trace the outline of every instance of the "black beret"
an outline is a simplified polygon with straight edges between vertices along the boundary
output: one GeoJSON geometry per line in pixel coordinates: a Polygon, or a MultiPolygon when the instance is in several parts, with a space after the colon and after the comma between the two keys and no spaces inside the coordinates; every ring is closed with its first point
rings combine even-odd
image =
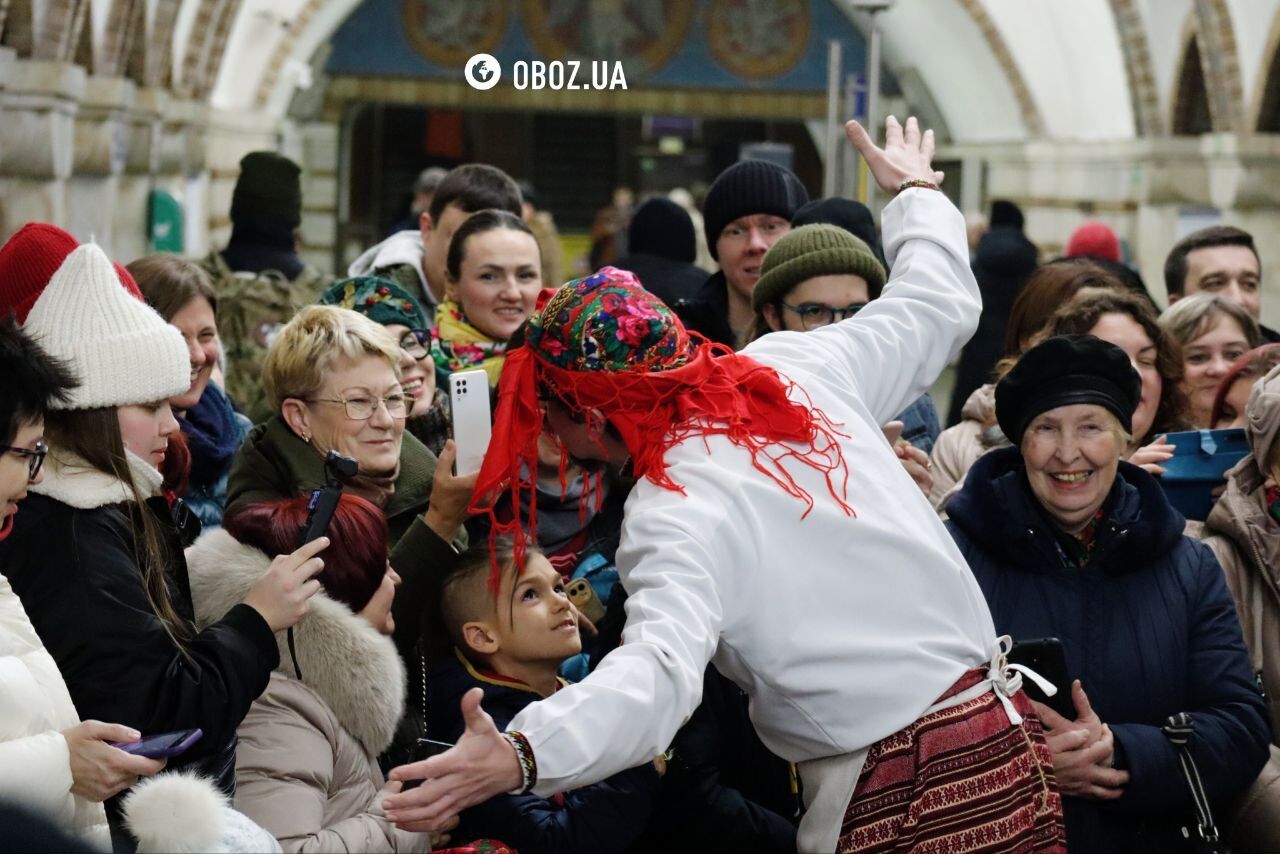
{"type": "Polygon", "coordinates": [[[1094,404],[1104,407],[1116,416],[1126,431],[1132,431],[1132,415],[1141,397],[1141,381],[1127,354],[1116,346],[1090,335],[1065,335],[1049,338],[1027,351],[1008,374],[997,384],[995,393],[997,419],[1002,431],[1018,447],[1026,428],[1037,415],[1057,407],[1078,404],[1094,404]]]}

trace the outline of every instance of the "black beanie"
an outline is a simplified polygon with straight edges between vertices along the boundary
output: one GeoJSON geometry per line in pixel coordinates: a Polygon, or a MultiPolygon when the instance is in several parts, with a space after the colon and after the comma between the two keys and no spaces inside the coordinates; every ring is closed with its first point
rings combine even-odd
{"type": "Polygon", "coordinates": [[[828,224],[837,226],[849,232],[868,245],[883,265],[884,260],[873,215],[866,205],[853,200],[837,197],[833,197],[811,201],[799,208],[793,216],[791,222],[793,228],[813,224],[828,224]]]}
{"type": "Polygon", "coordinates": [[[798,178],[789,170],[768,161],[750,159],[737,162],[722,172],[709,189],[703,211],[706,238],[711,255],[718,260],[716,244],[721,233],[728,224],[744,216],[766,214],[777,216],[789,222],[797,209],[809,200],[808,193],[798,178]]]}
{"type": "Polygon", "coordinates": [[[231,221],[271,219],[282,221],[294,229],[301,224],[301,207],[300,167],[288,158],[271,151],[256,151],[245,155],[240,162],[241,171],[233,191],[230,214],[231,221]]]}
{"type": "Polygon", "coordinates": [[[664,197],[653,197],[644,202],[632,216],[628,234],[628,253],[647,254],[691,264],[696,258],[696,237],[692,221],[687,211],[679,205],[664,197]]]}
{"type": "Polygon", "coordinates": [[[1077,404],[1094,404],[1104,407],[1115,415],[1126,431],[1132,431],[1132,415],[1141,398],[1141,381],[1127,354],[1118,347],[1091,335],[1062,335],[1047,339],[1024,353],[1010,372],[997,384],[995,392],[997,420],[1003,432],[1015,446],[1020,446],[1025,429],[1037,415],[1058,407],[1077,404]]]}
{"type": "Polygon", "coordinates": [[[989,227],[1011,226],[1019,230],[1024,229],[1025,219],[1022,211],[1015,203],[1005,200],[997,200],[992,203],[989,221],[989,227]]]}

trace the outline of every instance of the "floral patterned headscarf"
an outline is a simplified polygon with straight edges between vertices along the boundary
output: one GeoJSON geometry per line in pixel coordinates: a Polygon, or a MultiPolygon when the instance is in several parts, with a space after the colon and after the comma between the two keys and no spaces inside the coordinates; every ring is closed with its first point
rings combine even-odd
{"type": "Polygon", "coordinates": [[[690,437],[720,435],[751,452],[753,466],[812,509],[813,499],[782,464],[787,459],[797,460],[825,474],[829,492],[847,514],[853,511],[845,501],[848,473],[834,425],[820,410],[789,398],[789,392],[804,393],[769,367],[687,331],[676,315],[629,272],[606,266],[591,276],[569,282],[551,294],[527,323],[523,345],[508,351],[499,387],[499,400],[492,437],[478,480],[471,510],[490,514],[493,536],[513,535],[517,547],[536,532],[535,479],[538,435],[543,431],[542,400],[552,396],[595,427],[612,426],[630,454],[635,476],[683,494],[684,488],[668,476],[666,450],[690,437]],[[503,493],[510,494],[512,507],[529,507],[529,519],[500,520],[493,511],[503,493]]]}

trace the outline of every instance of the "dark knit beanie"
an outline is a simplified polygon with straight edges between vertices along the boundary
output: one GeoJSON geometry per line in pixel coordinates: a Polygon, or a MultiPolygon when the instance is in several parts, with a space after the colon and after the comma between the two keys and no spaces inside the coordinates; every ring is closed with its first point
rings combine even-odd
{"type": "Polygon", "coordinates": [[[1025,219],[1022,211],[1015,203],[1005,200],[997,200],[992,203],[989,221],[989,227],[1011,226],[1019,230],[1024,228],[1025,219]]]}
{"type": "Polygon", "coordinates": [[[796,286],[811,278],[828,275],[853,274],[866,279],[870,299],[876,298],[884,287],[886,276],[884,268],[866,243],[844,229],[834,225],[814,224],[793,229],[775,242],[763,259],[760,277],[752,292],[752,309],[759,313],[765,305],[778,303],[796,286]]]}
{"type": "Polygon", "coordinates": [[[320,305],[331,305],[355,311],[364,315],[379,325],[400,324],[412,329],[424,329],[429,327],[426,315],[417,299],[396,284],[386,279],[370,276],[363,276],[338,281],[319,298],[320,305]]]}
{"type": "Polygon", "coordinates": [[[811,201],[798,209],[791,219],[792,227],[822,223],[838,226],[853,234],[867,244],[883,262],[882,254],[878,249],[879,240],[873,215],[865,205],[849,199],[833,197],[811,201]]]}
{"type": "Polygon", "coordinates": [[[1058,407],[1077,404],[1094,404],[1104,407],[1116,416],[1126,431],[1132,431],[1132,415],[1141,397],[1141,381],[1127,354],[1116,346],[1091,335],[1064,335],[1049,338],[1027,351],[1008,374],[997,384],[995,392],[997,419],[1002,431],[1016,446],[1020,446],[1026,428],[1037,415],[1058,407]]]}
{"type": "Polygon", "coordinates": [[[692,221],[687,211],[679,205],[664,197],[654,197],[644,202],[632,216],[628,234],[628,253],[647,254],[691,264],[696,258],[696,237],[692,221]]]}
{"type": "Polygon", "coordinates": [[[266,218],[278,220],[294,228],[300,225],[302,204],[299,166],[288,158],[271,151],[257,151],[247,154],[240,162],[240,173],[233,191],[230,215],[233,222],[266,218]]]}
{"type": "Polygon", "coordinates": [[[767,214],[777,216],[789,222],[797,209],[808,201],[809,197],[803,185],[791,171],[768,161],[750,159],[739,161],[722,172],[708,191],[703,212],[706,238],[712,257],[718,259],[716,244],[723,229],[734,220],[750,215],[767,214]]]}

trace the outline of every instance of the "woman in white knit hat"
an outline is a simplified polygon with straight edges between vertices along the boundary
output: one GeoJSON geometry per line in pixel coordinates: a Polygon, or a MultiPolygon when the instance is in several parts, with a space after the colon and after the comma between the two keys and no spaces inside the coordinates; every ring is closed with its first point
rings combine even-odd
{"type": "MultiPolygon", "coordinates": [[[[234,786],[235,731],[254,699],[262,692],[279,657],[273,633],[300,620],[319,583],[310,579],[323,565],[316,555],[329,542],[323,538],[274,561],[270,571],[220,621],[197,633],[193,624],[182,531],[159,491],[167,438],[178,428],[167,401],[190,386],[190,360],[181,334],[123,288],[105,254],[92,244],[71,252],[38,299],[23,327],[50,355],[65,362],[79,375],[80,385],[49,411],[45,429],[49,448],[43,483],[33,485],[9,537],[0,546],[0,568],[19,596],[38,635],[58,665],[80,716],[122,723],[146,735],[200,728],[204,738],[187,752],[169,761],[169,769],[189,767],[215,779],[228,794],[234,786]]],[[[115,801],[107,803],[113,833],[120,829],[115,801]]]]}

